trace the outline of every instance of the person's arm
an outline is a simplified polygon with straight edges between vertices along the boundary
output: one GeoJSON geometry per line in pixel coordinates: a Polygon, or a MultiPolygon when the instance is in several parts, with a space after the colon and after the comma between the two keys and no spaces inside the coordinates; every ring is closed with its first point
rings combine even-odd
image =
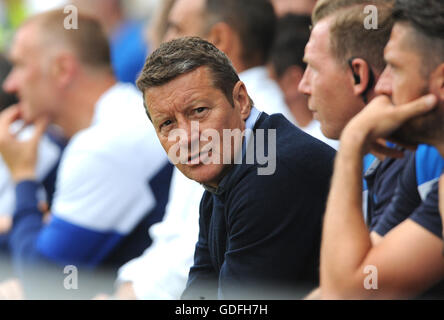
{"type": "MultiPolygon", "coordinates": [[[[404,106],[393,107],[386,97],[378,97],[365,110],[348,124],[341,138],[341,146],[336,160],[334,174],[325,216],[321,254],[321,287],[323,298],[399,298],[412,297],[424,291],[444,276],[444,262],[440,254],[442,245],[440,239],[411,220],[406,220],[395,228],[375,246],[372,245],[371,239],[363,219],[361,201],[362,182],[361,177],[363,155],[372,147],[377,147],[373,144],[378,138],[388,136],[406,120],[431,109],[436,102],[436,98],[429,102],[423,98],[404,106]],[[373,274],[369,270],[377,271],[377,289],[373,291],[365,281],[373,274]]],[[[397,152],[389,151],[381,146],[377,146],[378,151],[388,152],[393,156],[397,152]]]]}
{"type": "Polygon", "coordinates": [[[16,206],[13,217],[13,225],[10,231],[9,238],[9,245],[13,258],[20,268],[33,263],[41,262],[43,258],[36,247],[37,239],[41,230],[44,226],[43,221],[43,215],[38,208],[37,194],[40,184],[32,180],[25,180],[18,183],[16,187],[16,206]]]}
{"type": "Polygon", "coordinates": [[[37,191],[40,185],[36,181],[36,169],[38,144],[46,129],[47,125],[47,119],[43,118],[38,119],[35,123],[35,129],[32,137],[24,141],[20,141],[19,137],[20,131],[12,134],[10,130],[11,126],[16,120],[20,119],[20,110],[15,105],[0,113],[0,152],[4,161],[8,168],[12,179],[16,185],[16,207],[10,236],[9,240],[12,251],[13,259],[19,259],[17,252],[32,252],[29,256],[31,261],[40,258],[34,249],[34,246],[27,245],[35,240],[42,226],[42,213],[38,210],[37,195],[37,191]],[[22,241],[21,245],[16,245],[14,240],[19,236],[22,241]],[[16,225],[16,221],[24,221],[26,222],[14,229],[16,225]]]}

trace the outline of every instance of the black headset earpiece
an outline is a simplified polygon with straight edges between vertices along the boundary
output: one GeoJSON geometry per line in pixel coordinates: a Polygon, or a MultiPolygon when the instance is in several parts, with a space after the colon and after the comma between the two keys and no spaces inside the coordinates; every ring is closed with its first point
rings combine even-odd
{"type": "Polygon", "coordinates": [[[355,73],[355,71],[353,67],[353,61],[355,58],[353,57],[348,60],[348,63],[352,72],[355,84],[360,84],[361,82],[360,77],[359,75],[355,73]]]}
{"type": "MultiPolygon", "coordinates": [[[[369,69],[369,80],[366,88],[362,95],[363,100],[366,104],[368,103],[367,99],[367,95],[370,90],[374,87],[375,83],[375,77],[369,63],[366,60],[367,65],[369,69]]],[[[360,84],[361,82],[360,77],[355,71],[353,67],[353,60],[357,57],[353,57],[348,60],[348,63],[351,69],[355,83],[356,84],[360,84]]]]}

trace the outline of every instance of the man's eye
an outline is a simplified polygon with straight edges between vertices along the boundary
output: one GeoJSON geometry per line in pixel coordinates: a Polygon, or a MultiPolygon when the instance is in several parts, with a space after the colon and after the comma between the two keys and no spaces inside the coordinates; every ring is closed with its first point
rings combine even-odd
{"type": "Polygon", "coordinates": [[[160,127],[161,129],[165,127],[170,125],[172,122],[171,120],[166,120],[168,121],[163,122],[160,127]]]}
{"type": "Polygon", "coordinates": [[[194,113],[199,114],[205,111],[207,108],[203,107],[199,107],[199,108],[194,109],[194,113]]]}

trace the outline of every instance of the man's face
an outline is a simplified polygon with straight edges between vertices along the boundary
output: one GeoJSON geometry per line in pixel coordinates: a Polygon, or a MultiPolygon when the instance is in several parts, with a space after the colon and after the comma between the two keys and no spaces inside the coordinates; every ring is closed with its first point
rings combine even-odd
{"type": "Polygon", "coordinates": [[[308,96],[308,104],[309,108],[313,113],[315,119],[320,121],[322,131],[325,136],[332,139],[339,139],[341,132],[350,119],[358,113],[364,106],[362,99],[358,96],[354,95],[351,71],[339,63],[332,53],[330,47],[330,30],[331,18],[326,18],[317,23],[313,29],[308,43],[306,47],[304,60],[307,64],[307,68],[299,85],[299,90],[303,93],[308,96]]]}
{"type": "Polygon", "coordinates": [[[168,17],[168,28],[164,40],[165,42],[182,37],[189,36],[195,36],[204,37],[204,12],[205,0],[176,0],[172,8],[168,17]]]}
{"type": "MultiPolygon", "coordinates": [[[[223,92],[212,85],[212,75],[207,67],[201,67],[193,71],[180,76],[161,86],[150,88],[145,91],[145,99],[147,108],[159,139],[166,152],[170,155],[171,150],[178,145],[177,138],[171,139],[179,129],[186,133],[187,139],[181,142],[186,151],[185,152],[187,163],[176,163],[177,168],[187,177],[200,183],[216,187],[230,165],[224,163],[222,154],[224,149],[223,142],[228,143],[230,150],[234,151],[231,140],[223,141],[223,130],[228,129],[245,131],[245,121],[248,117],[250,110],[248,97],[244,86],[239,81],[238,85],[244,95],[239,96],[234,93],[234,106],[230,104],[223,92]],[[210,132],[213,136],[215,132],[219,133],[220,141],[213,141],[212,137],[208,139],[210,132]],[[209,145],[209,141],[220,146],[209,151],[205,147],[209,145]],[[219,159],[218,163],[208,163],[208,157],[219,159]],[[192,144],[198,147],[194,150],[192,144]]],[[[231,165],[234,161],[235,152],[231,152],[231,165]]]]}
{"type": "MultiPolygon", "coordinates": [[[[425,76],[421,68],[423,67],[423,60],[418,50],[412,45],[413,41],[408,38],[412,36],[413,31],[410,26],[404,23],[396,23],[392,31],[391,37],[385,49],[385,58],[387,66],[379,81],[385,84],[386,90],[381,90],[382,85],[378,83],[378,89],[377,93],[390,94],[394,105],[399,105],[407,103],[429,93],[435,93],[432,84],[431,75],[425,76]]],[[[393,136],[398,141],[410,144],[433,142],[429,139],[436,139],[438,134],[442,137],[444,135],[441,131],[444,126],[444,115],[441,107],[438,107],[428,113],[410,120],[403,125],[393,136]]]]}
{"type": "Polygon", "coordinates": [[[38,32],[35,25],[26,25],[16,33],[10,55],[11,62],[13,63],[13,68],[4,83],[3,87],[6,92],[15,93],[19,100],[18,105],[20,109],[22,117],[28,123],[43,115],[48,116],[52,113],[51,101],[55,94],[55,85],[50,75],[48,53],[42,46],[38,44],[38,32]]]}

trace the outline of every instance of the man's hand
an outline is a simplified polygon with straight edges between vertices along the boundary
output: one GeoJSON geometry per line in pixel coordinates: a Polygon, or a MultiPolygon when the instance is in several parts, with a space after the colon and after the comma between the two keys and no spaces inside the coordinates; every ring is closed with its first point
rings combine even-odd
{"type": "Polygon", "coordinates": [[[428,112],[436,106],[437,102],[437,98],[433,95],[427,95],[404,105],[394,106],[388,97],[384,96],[377,97],[354,118],[349,123],[344,130],[341,139],[341,145],[344,141],[347,143],[357,144],[361,146],[361,154],[365,154],[371,151],[393,157],[399,157],[403,154],[396,150],[386,147],[380,138],[387,138],[407,120],[428,112]]]}
{"type": "Polygon", "coordinates": [[[116,291],[112,296],[105,294],[99,294],[94,297],[93,300],[137,300],[136,293],[135,295],[133,284],[132,282],[125,282],[121,284],[120,284],[116,291]]]}
{"type": "Polygon", "coordinates": [[[12,217],[8,215],[3,215],[5,216],[0,216],[0,235],[8,233],[10,231],[12,224],[12,217]]]}
{"type": "Polygon", "coordinates": [[[322,298],[321,291],[320,287],[318,287],[310,292],[305,298],[304,296],[304,300],[321,300],[322,298]]]}
{"type": "Polygon", "coordinates": [[[0,283],[0,300],[24,300],[25,296],[24,297],[24,292],[21,284],[19,280],[17,279],[13,279],[0,283]]]}
{"type": "Polygon", "coordinates": [[[20,112],[17,106],[11,106],[0,114],[0,152],[4,160],[10,171],[12,178],[15,182],[28,179],[35,179],[35,170],[37,159],[38,146],[40,139],[44,133],[48,124],[47,118],[40,118],[34,123],[35,129],[33,136],[28,141],[19,141],[17,137],[19,133],[11,134],[10,129],[11,124],[20,118],[20,112]]]}

